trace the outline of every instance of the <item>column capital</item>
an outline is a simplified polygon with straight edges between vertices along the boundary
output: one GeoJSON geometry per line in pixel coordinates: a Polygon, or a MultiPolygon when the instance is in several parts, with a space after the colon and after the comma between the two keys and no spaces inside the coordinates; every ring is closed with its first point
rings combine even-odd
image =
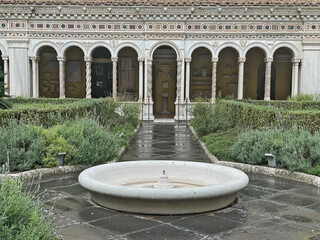
{"type": "Polygon", "coordinates": [[[29,59],[33,61],[38,61],[39,59],[39,57],[37,56],[29,56],[29,59]]]}
{"type": "Polygon", "coordinates": [[[181,64],[182,60],[183,59],[179,58],[176,60],[178,64],[179,61],[181,64]]]}
{"type": "Polygon", "coordinates": [[[246,61],[246,57],[239,57],[238,60],[239,64],[241,62],[245,62],[246,61]]]}
{"type": "Polygon", "coordinates": [[[84,59],[85,62],[92,62],[92,57],[90,56],[85,56],[84,59]]]}
{"type": "Polygon", "coordinates": [[[292,58],[291,61],[292,63],[297,64],[300,62],[300,59],[292,58]]]}
{"type": "Polygon", "coordinates": [[[138,57],[138,61],[141,62],[143,62],[145,58],[143,57],[138,57]]]}
{"type": "Polygon", "coordinates": [[[273,62],[273,57],[268,57],[263,60],[266,62],[273,62]]]}
{"type": "Polygon", "coordinates": [[[189,58],[185,58],[185,62],[191,62],[192,58],[190,56],[189,58]]]}
{"type": "Polygon", "coordinates": [[[64,61],[62,62],[66,61],[66,57],[62,56],[57,56],[57,59],[60,63],[60,61],[64,61]]]}
{"type": "Polygon", "coordinates": [[[218,62],[219,57],[218,59],[218,57],[213,57],[211,58],[212,64],[214,62],[218,62]]]}
{"type": "Polygon", "coordinates": [[[111,57],[111,61],[113,62],[117,62],[118,61],[118,57],[111,57]]]}
{"type": "Polygon", "coordinates": [[[2,55],[2,60],[5,61],[9,60],[9,56],[7,55],[2,55]]]}
{"type": "Polygon", "coordinates": [[[153,60],[154,59],[148,59],[146,60],[147,64],[152,64],[153,60]]]}

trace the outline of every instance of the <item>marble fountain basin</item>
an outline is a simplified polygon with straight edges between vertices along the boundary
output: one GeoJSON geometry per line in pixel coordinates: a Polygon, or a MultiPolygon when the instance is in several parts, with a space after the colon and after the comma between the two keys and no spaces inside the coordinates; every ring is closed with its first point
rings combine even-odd
{"type": "Polygon", "coordinates": [[[148,214],[173,215],[178,214],[187,214],[205,212],[227,207],[235,201],[238,192],[248,184],[249,180],[247,175],[241,171],[233,168],[214,164],[183,161],[164,161],[136,161],[112,163],[92,167],[85,170],[79,175],[79,182],[82,186],[90,191],[91,197],[94,202],[102,206],[112,209],[129,212],[148,214]]]}

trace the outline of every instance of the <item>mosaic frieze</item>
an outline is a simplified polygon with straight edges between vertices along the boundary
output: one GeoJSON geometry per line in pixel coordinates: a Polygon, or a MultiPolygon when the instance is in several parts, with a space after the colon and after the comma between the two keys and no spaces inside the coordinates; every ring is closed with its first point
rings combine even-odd
{"type": "Polygon", "coordinates": [[[177,22],[178,23],[166,23],[152,22],[143,24],[139,23],[121,22],[123,23],[105,22],[71,22],[33,21],[28,23],[25,21],[8,21],[0,21],[0,30],[31,30],[38,31],[36,30],[47,31],[77,31],[106,32],[134,32],[138,31],[151,32],[197,32],[240,32],[248,33],[253,32],[287,32],[320,31],[320,23],[306,23],[303,25],[300,23],[283,23],[271,22],[263,23],[259,22],[245,23],[189,23],[186,24],[177,22]]]}

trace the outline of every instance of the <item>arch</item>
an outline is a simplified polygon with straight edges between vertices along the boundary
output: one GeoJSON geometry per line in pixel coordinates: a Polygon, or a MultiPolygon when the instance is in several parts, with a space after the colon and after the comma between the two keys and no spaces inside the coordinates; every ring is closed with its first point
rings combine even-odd
{"type": "Polygon", "coordinates": [[[150,60],[151,59],[153,58],[154,51],[159,47],[164,46],[168,46],[174,49],[176,53],[177,57],[177,61],[179,59],[181,59],[182,55],[180,51],[178,46],[174,43],[169,41],[161,41],[155,44],[150,48],[150,53],[149,51],[150,55],[148,56],[150,60]]]}
{"type": "Polygon", "coordinates": [[[121,49],[126,48],[124,47],[129,47],[134,49],[136,52],[138,56],[138,58],[139,58],[143,57],[141,49],[136,44],[132,43],[128,43],[130,42],[126,43],[123,43],[119,44],[115,50],[115,54],[114,52],[115,57],[117,57],[121,49]]]}
{"type": "Polygon", "coordinates": [[[42,42],[37,43],[33,48],[30,55],[33,56],[38,56],[39,54],[40,49],[47,46],[50,47],[52,47],[56,52],[58,56],[60,52],[59,53],[59,49],[58,47],[54,42],[46,41],[45,42],[41,41],[42,42]]]}
{"type": "Polygon", "coordinates": [[[192,54],[197,48],[201,48],[202,47],[208,49],[211,53],[212,56],[214,56],[214,50],[212,46],[213,45],[208,44],[210,43],[206,43],[202,42],[204,43],[196,43],[191,46],[188,50],[187,52],[187,56],[185,57],[190,58],[191,58],[192,54]]]}
{"type": "Polygon", "coordinates": [[[268,58],[273,56],[270,54],[270,50],[268,46],[266,44],[260,43],[252,43],[245,47],[245,49],[243,51],[243,56],[245,57],[250,49],[254,48],[258,48],[262,50],[265,54],[265,58],[268,58]]]}
{"type": "Polygon", "coordinates": [[[99,42],[96,42],[93,44],[92,45],[88,50],[87,55],[84,56],[91,56],[94,50],[99,47],[103,47],[107,49],[108,49],[109,53],[110,52],[112,58],[114,56],[114,52],[111,46],[105,42],[97,41],[99,42]]]}
{"type": "Polygon", "coordinates": [[[55,48],[49,45],[40,45],[36,48],[34,53],[39,57],[38,66],[37,78],[38,84],[37,89],[39,97],[56,98],[60,97],[59,96],[59,82],[56,80],[59,79],[59,64],[57,58],[58,54],[55,48]],[[45,52],[45,54],[41,53],[45,52]]]}
{"type": "Polygon", "coordinates": [[[293,44],[289,43],[278,43],[280,44],[276,44],[272,49],[271,52],[271,56],[273,56],[276,51],[281,48],[288,48],[291,52],[293,56],[291,57],[294,58],[299,58],[299,54],[300,55],[298,50],[293,44]]]}
{"type": "Polygon", "coordinates": [[[65,57],[65,54],[68,48],[69,49],[71,47],[79,47],[82,51],[85,57],[86,55],[87,57],[87,52],[85,48],[81,43],[73,41],[67,43],[62,47],[61,51],[61,55],[65,57]]]}
{"type": "Polygon", "coordinates": [[[218,57],[221,51],[226,48],[232,48],[236,50],[238,54],[238,57],[243,57],[241,53],[242,53],[241,47],[237,44],[232,42],[227,42],[222,44],[217,48],[216,52],[216,56],[214,57],[218,57]]]}

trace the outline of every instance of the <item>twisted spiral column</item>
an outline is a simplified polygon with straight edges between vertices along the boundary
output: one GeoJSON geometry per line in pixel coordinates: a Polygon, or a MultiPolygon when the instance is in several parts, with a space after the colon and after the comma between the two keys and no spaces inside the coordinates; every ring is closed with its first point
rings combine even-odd
{"type": "Polygon", "coordinates": [[[91,87],[92,89],[91,84],[92,86],[91,77],[92,79],[91,74],[91,66],[92,58],[90,57],[85,57],[84,59],[86,63],[86,98],[91,98],[91,87]]]}
{"type": "Polygon", "coordinates": [[[148,79],[147,86],[147,91],[148,101],[149,103],[152,102],[152,60],[147,60],[147,81],[148,79]]]}
{"type": "Polygon", "coordinates": [[[65,98],[65,64],[66,58],[64,57],[57,57],[57,59],[59,62],[59,90],[60,90],[59,94],[59,98],[65,98]]]}
{"type": "Polygon", "coordinates": [[[117,64],[118,58],[116,57],[112,57],[111,59],[113,66],[112,70],[113,75],[112,79],[113,85],[113,89],[112,94],[114,99],[117,99],[117,64]]]}
{"type": "Polygon", "coordinates": [[[176,95],[177,97],[177,101],[179,102],[182,96],[181,95],[181,76],[182,66],[182,62],[179,58],[179,60],[177,60],[177,91],[176,95]]]}
{"type": "Polygon", "coordinates": [[[212,61],[212,77],[211,94],[211,103],[214,103],[216,99],[216,74],[218,58],[214,58],[213,56],[212,61]]]}

